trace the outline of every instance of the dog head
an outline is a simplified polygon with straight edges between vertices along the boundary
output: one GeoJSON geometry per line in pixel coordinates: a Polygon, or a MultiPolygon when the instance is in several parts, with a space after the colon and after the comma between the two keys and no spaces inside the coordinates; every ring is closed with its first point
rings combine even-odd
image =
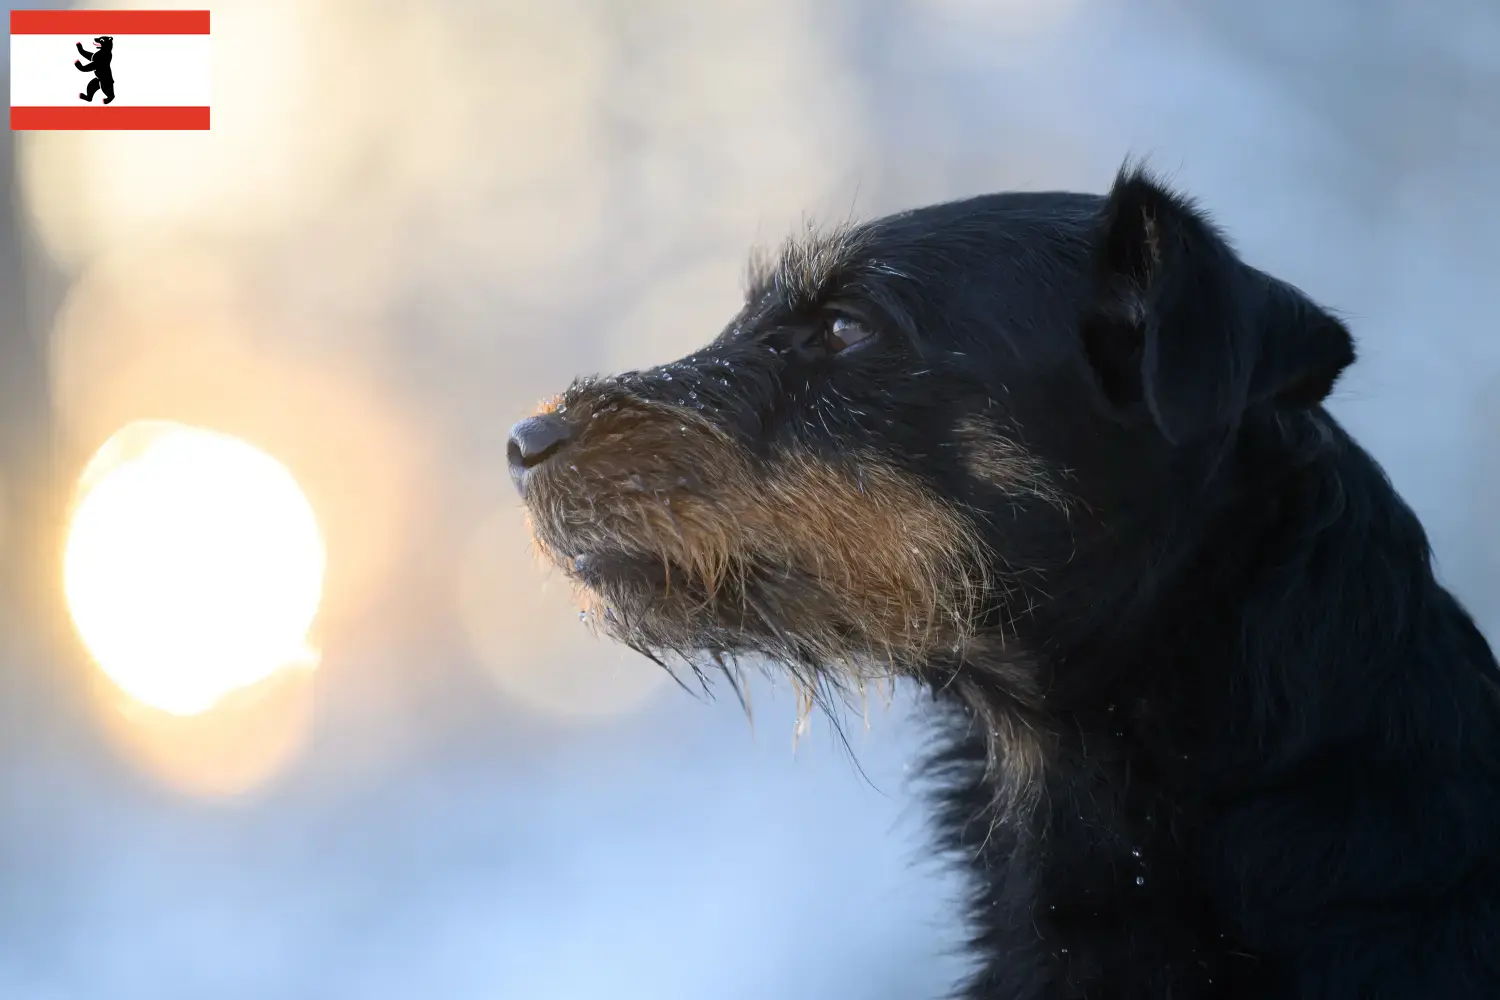
{"type": "Polygon", "coordinates": [[[1152,557],[1144,550],[1185,516],[1243,427],[1315,409],[1354,354],[1346,328],[1295,289],[1244,264],[1195,208],[1140,173],[1126,171],[1106,197],[1060,193],[1000,194],[918,210],[790,243],[776,260],[754,267],[745,306],[703,350],[655,369],[578,381],[513,430],[508,456],[541,552],[580,585],[590,616],[603,630],[649,654],[765,655],[809,677],[961,673],[973,649],[1022,640],[1043,645],[1101,595],[1089,591],[1101,565],[1123,580],[1152,557]]]}

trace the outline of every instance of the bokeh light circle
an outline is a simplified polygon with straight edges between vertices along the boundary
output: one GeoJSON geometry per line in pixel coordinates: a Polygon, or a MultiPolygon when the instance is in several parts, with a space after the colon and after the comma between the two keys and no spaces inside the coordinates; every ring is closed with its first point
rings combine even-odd
{"type": "Polygon", "coordinates": [[[247,443],[219,433],[163,421],[139,421],[109,438],[85,468],[68,530],[64,556],[64,587],[68,608],[82,640],[98,667],[119,687],[139,702],[170,713],[186,715],[204,712],[229,693],[261,682],[279,669],[314,662],[305,640],[321,599],[326,556],[314,512],[290,472],[275,459],[247,443]]]}

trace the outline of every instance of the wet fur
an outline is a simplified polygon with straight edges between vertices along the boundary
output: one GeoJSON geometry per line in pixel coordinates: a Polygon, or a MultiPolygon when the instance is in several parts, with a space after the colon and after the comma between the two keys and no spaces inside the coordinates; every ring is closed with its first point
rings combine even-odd
{"type": "Polygon", "coordinates": [[[753,269],[745,308],[704,351],[654,370],[580,381],[547,406],[576,429],[569,448],[531,473],[524,489],[540,551],[577,580],[598,626],[650,656],[727,670],[740,658],[772,660],[813,697],[831,697],[883,674],[908,676],[931,691],[937,743],[928,770],[941,849],[970,871],[973,974],[959,989],[966,1000],[1273,998],[1447,1000],[1500,996],[1500,688],[1493,654],[1467,614],[1434,578],[1425,532],[1373,462],[1321,405],[1355,351],[1345,325],[1298,290],[1245,264],[1195,206],[1140,172],[1124,170],[1109,195],[1005,194],[929,208],[798,240],[753,269]],[[834,356],[820,337],[835,314],[877,331],[871,346],[834,356]]]}

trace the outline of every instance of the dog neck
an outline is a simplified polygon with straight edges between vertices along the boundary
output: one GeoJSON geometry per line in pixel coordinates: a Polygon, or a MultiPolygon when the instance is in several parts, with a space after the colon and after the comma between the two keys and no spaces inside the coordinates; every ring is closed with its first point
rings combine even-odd
{"type": "MultiPolygon", "coordinates": [[[[1318,743],[1371,726],[1400,726],[1397,719],[1373,716],[1361,693],[1372,684],[1417,687],[1443,671],[1495,678],[1495,657],[1468,614],[1434,578],[1426,533],[1372,459],[1322,410],[1299,419],[1272,418],[1243,428],[1236,451],[1192,504],[1184,503],[1135,549],[1084,560],[1050,580],[1053,600],[972,642],[960,660],[932,664],[927,678],[963,748],[959,757],[982,766],[969,774],[1006,821],[1035,816],[1027,807],[1046,798],[1048,770],[1128,766],[1153,769],[1168,787],[1191,788],[1293,764],[1328,748],[1318,743]],[[1091,588],[1084,579],[1110,581],[1091,588]]],[[[1463,732],[1456,705],[1452,740],[1463,732]]]]}

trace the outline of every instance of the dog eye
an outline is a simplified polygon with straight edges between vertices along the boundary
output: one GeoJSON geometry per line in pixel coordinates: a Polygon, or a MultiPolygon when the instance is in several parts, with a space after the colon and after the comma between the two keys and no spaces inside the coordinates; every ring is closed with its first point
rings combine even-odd
{"type": "Polygon", "coordinates": [[[826,336],[827,345],[833,353],[839,353],[871,340],[874,332],[853,319],[841,316],[833,319],[827,329],[826,336]]]}

